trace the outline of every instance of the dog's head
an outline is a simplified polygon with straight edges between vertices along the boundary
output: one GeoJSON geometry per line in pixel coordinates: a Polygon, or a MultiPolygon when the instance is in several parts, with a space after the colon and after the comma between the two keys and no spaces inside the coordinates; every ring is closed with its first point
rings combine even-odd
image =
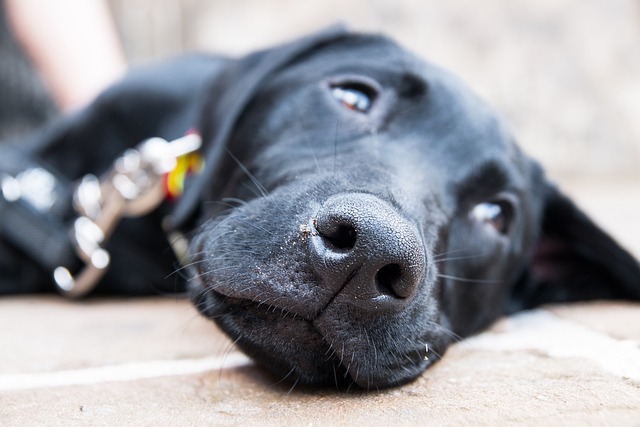
{"type": "Polygon", "coordinates": [[[400,384],[413,379],[438,358],[455,338],[477,332],[501,314],[545,302],[602,297],[639,297],[638,263],[588,220],[544,178],[540,167],[522,153],[499,118],[450,73],[416,58],[384,37],[331,32],[234,61],[215,83],[210,104],[203,118],[204,137],[210,141],[207,169],[181,207],[183,217],[197,207],[200,226],[192,240],[193,262],[192,294],[197,308],[217,322],[243,350],[279,375],[306,384],[353,384],[369,389],[400,384]]]}

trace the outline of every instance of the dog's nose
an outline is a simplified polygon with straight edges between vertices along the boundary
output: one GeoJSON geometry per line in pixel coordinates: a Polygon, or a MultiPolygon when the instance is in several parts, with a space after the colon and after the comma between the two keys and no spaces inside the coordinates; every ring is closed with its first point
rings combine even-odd
{"type": "Polygon", "coordinates": [[[314,267],[325,283],[350,298],[350,303],[366,308],[377,310],[400,308],[413,296],[424,277],[426,266],[425,251],[416,228],[387,203],[372,195],[357,193],[332,196],[322,206],[312,222],[316,232],[311,239],[311,256],[314,267]]]}

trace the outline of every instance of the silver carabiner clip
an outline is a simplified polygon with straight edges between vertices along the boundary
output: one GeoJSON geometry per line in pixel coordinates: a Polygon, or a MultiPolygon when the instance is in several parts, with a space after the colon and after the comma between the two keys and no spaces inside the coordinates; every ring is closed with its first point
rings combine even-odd
{"type": "Polygon", "coordinates": [[[79,298],[91,292],[110,266],[110,256],[104,245],[120,220],[124,217],[138,217],[146,214],[157,208],[165,198],[162,185],[162,176],[172,171],[176,166],[179,157],[197,151],[201,145],[201,137],[196,134],[190,134],[169,142],[160,138],[152,138],[145,141],[135,148],[128,150],[116,160],[108,173],[101,180],[92,175],[87,175],[81,179],[74,193],[74,207],[80,216],[74,220],[71,232],[71,237],[76,253],[84,265],[75,276],[66,266],[58,266],[53,273],[54,281],[60,293],[71,298],[79,298]]]}

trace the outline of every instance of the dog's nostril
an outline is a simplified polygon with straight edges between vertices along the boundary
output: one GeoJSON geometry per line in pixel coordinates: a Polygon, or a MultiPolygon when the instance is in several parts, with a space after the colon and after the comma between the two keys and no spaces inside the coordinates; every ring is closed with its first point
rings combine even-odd
{"type": "Polygon", "coordinates": [[[404,296],[400,290],[402,270],[400,265],[396,264],[387,264],[378,270],[375,276],[375,281],[377,288],[380,293],[385,294],[399,298],[403,298],[404,296]]]}
{"type": "Polygon", "coordinates": [[[333,248],[341,250],[350,250],[355,246],[357,234],[355,229],[353,226],[346,224],[342,224],[335,222],[330,222],[327,224],[323,224],[317,229],[321,237],[333,248]]]}

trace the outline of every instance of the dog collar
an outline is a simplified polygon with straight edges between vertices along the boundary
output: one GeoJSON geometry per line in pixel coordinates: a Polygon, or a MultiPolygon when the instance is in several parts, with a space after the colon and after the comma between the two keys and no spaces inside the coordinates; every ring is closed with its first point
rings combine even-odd
{"type": "Polygon", "coordinates": [[[166,199],[174,201],[180,197],[184,192],[185,182],[189,176],[199,173],[204,168],[204,160],[199,150],[177,157],[175,167],[170,171],[163,175],[163,188],[166,199]]]}

